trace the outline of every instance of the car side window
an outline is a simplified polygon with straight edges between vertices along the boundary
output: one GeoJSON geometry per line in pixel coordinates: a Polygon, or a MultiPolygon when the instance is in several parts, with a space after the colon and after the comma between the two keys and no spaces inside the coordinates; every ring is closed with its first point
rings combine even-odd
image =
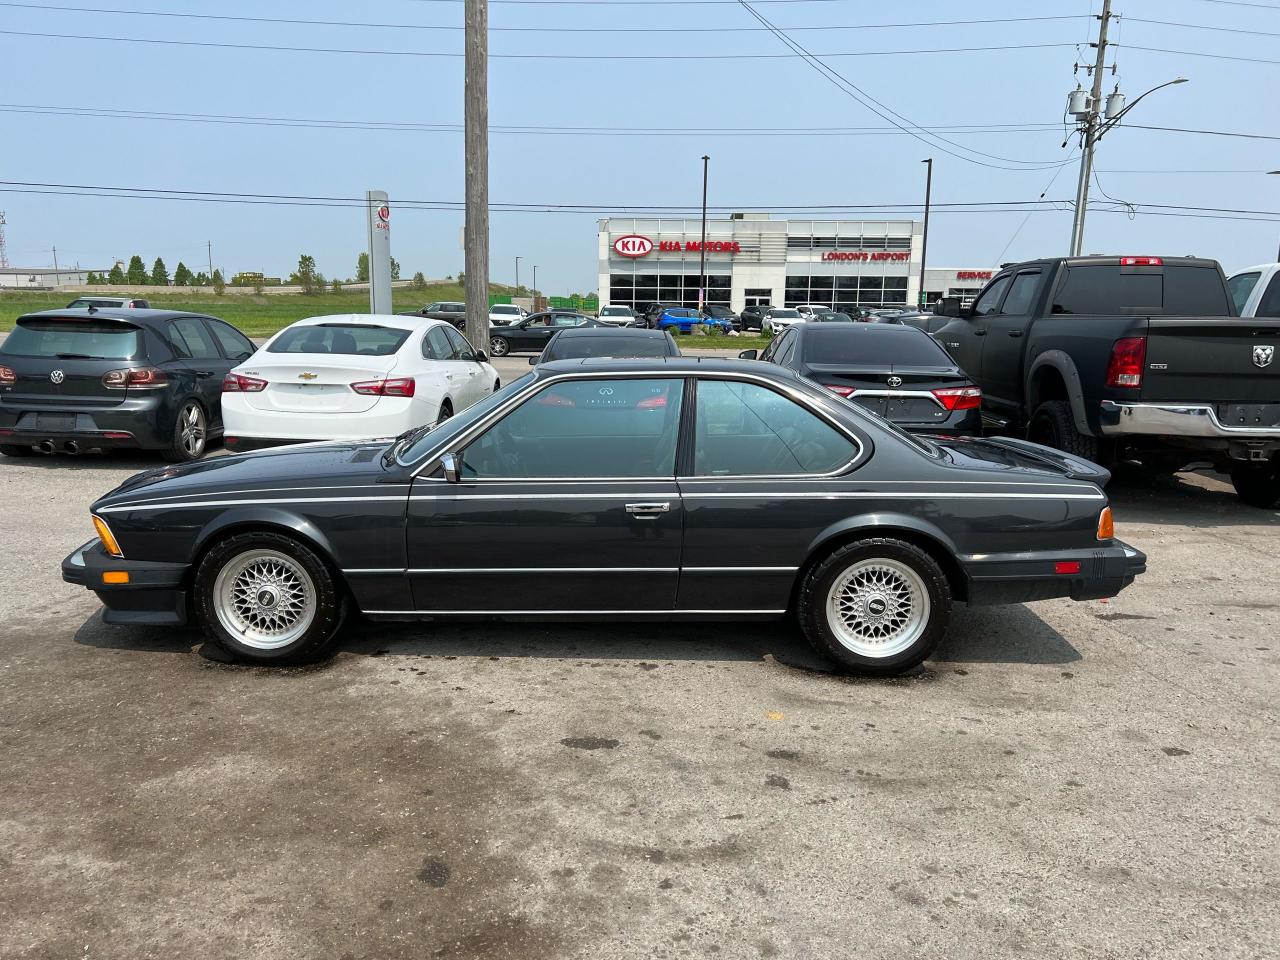
{"type": "Polygon", "coordinates": [[[205,321],[218,344],[224,357],[234,361],[239,361],[250,358],[256,349],[251,341],[237,330],[224,322],[210,318],[205,321]]]}
{"type": "Polygon", "coordinates": [[[772,362],[777,353],[779,347],[785,341],[787,333],[773,338],[759,357],[760,361],[772,362]]]}
{"type": "Polygon", "coordinates": [[[209,359],[220,358],[221,354],[211,337],[199,319],[194,317],[187,317],[170,322],[167,332],[169,341],[181,359],[209,359]]]}
{"type": "Polygon", "coordinates": [[[454,328],[447,328],[444,332],[452,348],[454,358],[459,360],[472,358],[476,352],[463,335],[454,328]]]}
{"type": "Polygon", "coordinates": [[[997,279],[982,293],[974,304],[972,312],[972,316],[987,316],[998,312],[1001,299],[1009,285],[1011,277],[1007,275],[997,279]]]}
{"type": "Polygon", "coordinates": [[[1256,312],[1256,317],[1280,318],[1280,271],[1274,274],[1260,300],[1256,312]]]}
{"type": "Polygon", "coordinates": [[[426,359],[441,361],[454,359],[452,346],[446,335],[444,328],[439,326],[434,326],[429,329],[423,343],[423,354],[426,359]]]}
{"type": "MultiPolygon", "coordinates": [[[[1229,292],[1237,315],[1242,313],[1249,298],[1261,275],[1260,271],[1253,271],[1232,276],[1227,282],[1229,292]]],[[[1273,277],[1272,288],[1277,286],[1273,277]]],[[[1280,277],[1280,273],[1277,273],[1276,277],[1280,277]]]]}
{"type": "Polygon", "coordinates": [[[462,454],[462,476],[476,479],[550,478],[673,478],[684,380],[680,379],[624,379],[577,380],[556,383],[537,393],[471,443],[462,454]]]}
{"type": "Polygon", "coordinates": [[[1000,313],[1013,316],[1023,316],[1030,313],[1032,301],[1039,286],[1041,275],[1039,271],[1018,273],[1010,286],[1008,294],[1000,308],[1000,313]]]}
{"type": "Polygon", "coordinates": [[[781,365],[787,365],[795,351],[798,335],[792,331],[788,331],[784,345],[780,348],[781,352],[778,359],[775,362],[781,365]]]}
{"type": "Polygon", "coordinates": [[[583,318],[570,315],[558,315],[553,318],[553,326],[563,328],[582,326],[583,318]]]}
{"type": "Polygon", "coordinates": [[[831,473],[853,460],[857,453],[856,444],[812,412],[779,393],[754,383],[699,379],[697,387],[693,472],[696,477],[806,475],[831,473]]]}
{"type": "Polygon", "coordinates": [[[530,327],[542,327],[549,326],[551,322],[551,317],[548,315],[537,315],[529,319],[527,326],[530,327]]]}

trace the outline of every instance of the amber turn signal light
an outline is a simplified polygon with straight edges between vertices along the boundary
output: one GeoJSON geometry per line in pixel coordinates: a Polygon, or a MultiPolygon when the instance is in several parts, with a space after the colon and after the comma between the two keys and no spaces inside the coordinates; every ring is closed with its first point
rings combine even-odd
{"type": "Polygon", "coordinates": [[[1109,506],[1103,509],[1099,516],[1097,530],[1097,539],[1102,540],[1111,540],[1114,536],[1114,525],[1112,512],[1109,506]]]}
{"type": "Polygon", "coordinates": [[[108,554],[118,558],[123,558],[123,554],[115,538],[106,523],[96,515],[92,515],[92,521],[99,538],[108,554]]]}
{"type": "Polygon", "coordinates": [[[128,571],[104,571],[102,575],[102,582],[105,584],[112,584],[117,585],[128,584],[130,580],[128,571]]]}

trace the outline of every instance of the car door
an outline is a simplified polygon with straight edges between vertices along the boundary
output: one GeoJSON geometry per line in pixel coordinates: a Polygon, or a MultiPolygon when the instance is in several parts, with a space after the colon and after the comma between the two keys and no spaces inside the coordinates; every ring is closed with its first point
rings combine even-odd
{"type": "Polygon", "coordinates": [[[841,481],[825,478],[846,472],[862,453],[865,443],[808,404],[770,384],[744,379],[707,377],[697,378],[692,399],[694,438],[680,462],[678,482],[685,505],[685,541],[676,609],[725,614],[779,613],[786,611],[798,569],[815,536],[849,510],[847,503],[822,494],[839,492],[841,481]]]}
{"type": "Polygon", "coordinates": [[[554,331],[552,327],[552,315],[547,313],[533,315],[516,330],[509,339],[513,349],[542,351],[554,331]]]}
{"type": "Polygon", "coordinates": [[[219,394],[216,405],[211,412],[217,426],[221,427],[221,381],[229,371],[252,356],[256,351],[254,344],[234,327],[218,319],[208,317],[204,318],[205,325],[212,335],[221,354],[222,362],[217,365],[222,377],[216,378],[219,386],[219,394]]]}
{"type": "Polygon", "coordinates": [[[973,377],[980,375],[982,356],[988,334],[988,317],[996,312],[1012,278],[1008,275],[1002,275],[993,280],[979,296],[970,311],[961,317],[952,319],[936,336],[960,367],[973,377]]]}
{"type": "Polygon", "coordinates": [[[465,400],[467,406],[477,402],[490,392],[492,385],[484,368],[476,359],[476,351],[459,331],[450,328],[443,330],[452,348],[451,362],[455,369],[459,382],[464,384],[465,400]]]}
{"type": "Polygon", "coordinates": [[[456,412],[470,403],[462,399],[463,385],[457,378],[457,369],[453,359],[454,349],[447,336],[447,330],[452,328],[441,325],[435,325],[428,328],[423,338],[421,348],[424,376],[442,396],[447,395],[453,400],[456,412]]]}
{"type": "Polygon", "coordinates": [[[1022,360],[1037,293],[1041,285],[1042,271],[1037,269],[1017,272],[1013,277],[997,311],[986,316],[987,337],[983,346],[980,372],[962,367],[969,376],[982,384],[985,403],[994,408],[1015,408],[1019,405],[1022,388],[1021,375],[1024,368],[1022,360]]]}
{"type": "Polygon", "coordinates": [[[459,465],[457,482],[449,482],[440,470],[427,469],[414,482],[407,523],[410,580],[416,609],[425,613],[665,614],[673,610],[681,555],[683,508],[674,476],[685,381],[680,377],[567,376],[541,383],[510,411],[459,435],[455,450],[459,465]]]}
{"type": "Polygon", "coordinates": [[[227,359],[200,317],[188,315],[168,322],[166,333],[169,341],[179,359],[175,362],[193,379],[193,391],[200,400],[210,420],[210,427],[215,429],[221,426],[220,406],[222,381],[233,365],[227,359]]]}

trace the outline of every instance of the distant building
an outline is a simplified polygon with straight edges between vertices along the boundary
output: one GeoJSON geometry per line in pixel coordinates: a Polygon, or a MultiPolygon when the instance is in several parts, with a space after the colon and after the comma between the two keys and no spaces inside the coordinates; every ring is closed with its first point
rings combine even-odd
{"type": "Polygon", "coordinates": [[[82,269],[24,268],[8,267],[0,269],[0,288],[9,289],[50,289],[61,286],[77,286],[86,284],[89,273],[106,275],[110,269],[82,269]]]}

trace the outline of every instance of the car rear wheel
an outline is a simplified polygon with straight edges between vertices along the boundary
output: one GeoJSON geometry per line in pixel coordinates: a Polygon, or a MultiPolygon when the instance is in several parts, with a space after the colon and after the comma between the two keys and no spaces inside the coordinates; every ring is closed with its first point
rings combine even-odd
{"type": "Polygon", "coordinates": [[[196,618],[206,637],[240,662],[280,665],[312,661],[328,651],[345,615],[345,603],[339,585],[320,557],[307,546],[288,536],[267,532],[256,532],[233,536],[215,545],[201,562],[196,575],[193,601],[196,618]]]}
{"type": "Polygon", "coordinates": [[[1233,466],[1230,473],[1233,485],[1240,499],[1249,505],[1264,509],[1272,509],[1280,499],[1280,461],[1273,460],[1263,464],[1241,464],[1233,466]]]}
{"type": "Polygon", "coordinates": [[[928,553],[905,541],[877,538],[846,544],[818,563],[808,574],[801,589],[798,613],[801,626],[813,647],[851,672],[873,675],[894,675],[917,665],[930,655],[945,632],[951,610],[951,592],[945,573],[928,553]]]}
{"type": "Polygon", "coordinates": [[[501,357],[507,355],[510,349],[509,341],[505,337],[497,336],[491,338],[490,345],[490,355],[496,357],[501,357]]]}
{"type": "Polygon", "coordinates": [[[164,452],[165,459],[174,462],[185,462],[199,459],[205,451],[207,442],[207,421],[203,408],[198,401],[188,400],[181,407],[175,422],[170,445],[164,452]]]}
{"type": "Polygon", "coordinates": [[[12,457],[32,457],[36,455],[34,447],[30,445],[12,444],[0,444],[0,455],[12,457]]]}
{"type": "Polygon", "coordinates": [[[449,401],[445,400],[441,405],[435,425],[438,426],[448,420],[453,416],[453,409],[449,401]]]}
{"type": "Polygon", "coordinates": [[[1054,400],[1042,403],[1033,414],[1027,433],[1028,440],[1072,454],[1094,462],[1099,462],[1100,446],[1097,438],[1084,435],[1077,429],[1069,401],[1054,400]]]}

